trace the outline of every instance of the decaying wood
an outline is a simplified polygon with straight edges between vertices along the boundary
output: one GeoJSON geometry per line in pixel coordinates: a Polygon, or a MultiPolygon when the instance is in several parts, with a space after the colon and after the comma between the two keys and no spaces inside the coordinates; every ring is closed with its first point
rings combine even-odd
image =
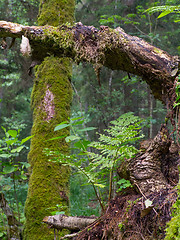
{"type": "Polygon", "coordinates": [[[7,232],[8,238],[10,240],[20,240],[21,238],[20,228],[21,224],[15,217],[13,212],[9,206],[7,202],[3,193],[0,193],[0,207],[6,216],[7,220],[7,224],[8,224],[7,228],[7,232]]]}
{"type": "Polygon", "coordinates": [[[100,220],[80,232],[77,237],[73,238],[73,240],[103,240],[101,239],[110,240],[151,240],[160,240],[164,239],[165,235],[165,230],[167,221],[169,221],[171,217],[171,212],[170,210],[172,205],[176,200],[177,194],[175,189],[171,190],[161,190],[161,191],[152,193],[146,197],[136,193],[131,190],[112,199],[109,205],[105,214],[98,219],[100,220]],[[147,200],[152,202],[152,207],[147,207],[145,203],[147,200]]]}
{"type": "Polygon", "coordinates": [[[97,218],[95,217],[75,217],[63,215],[59,214],[61,215],[48,216],[43,219],[43,222],[47,224],[56,229],[60,230],[64,228],[75,231],[78,231],[85,228],[85,227],[94,222],[97,218]]]}
{"type": "Polygon", "coordinates": [[[121,167],[118,168],[118,173],[120,177],[130,180],[138,192],[145,195],[149,195],[153,192],[157,192],[163,189],[170,189],[175,186],[178,182],[179,176],[178,166],[180,163],[180,157],[178,153],[179,149],[178,145],[173,142],[169,135],[166,125],[162,125],[161,129],[153,139],[144,141],[141,145],[141,151],[135,157],[124,162],[121,167]]]}
{"type": "Polygon", "coordinates": [[[102,65],[112,69],[127,71],[126,72],[141,76],[149,85],[155,98],[159,99],[166,104],[168,100],[172,101],[172,93],[173,83],[179,71],[180,61],[179,57],[170,55],[166,52],[149,44],[140,38],[126,34],[122,28],[111,29],[105,26],[101,26],[99,30],[91,26],[85,26],[81,23],[77,23],[76,25],[70,27],[65,25],[57,27],[47,26],[40,27],[34,26],[25,26],[10,22],[0,21],[0,37],[3,38],[9,37],[16,38],[20,38],[24,36],[28,38],[33,51],[32,56],[33,60],[43,60],[43,58],[52,54],[62,57],[63,56],[69,57],[78,62],[83,61],[90,62],[95,65],[99,69],[102,65]]]}
{"type": "Polygon", "coordinates": [[[141,153],[137,155],[134,159],[131,159],[129,166],[130,173],[131,179],[132,182],[139,187],[144,194],[149,194],[152,192],[161,191],[159,190],[164,189],[168,188],[168,184],[166,179],[162,171],[162,166],[163,156],[164,156],[168,153],[170,145],[171,145],[171,140],[169,139],[169,135],[166,127],[163,125],[161,129],[151,143],[144,153],[141,153]]]}

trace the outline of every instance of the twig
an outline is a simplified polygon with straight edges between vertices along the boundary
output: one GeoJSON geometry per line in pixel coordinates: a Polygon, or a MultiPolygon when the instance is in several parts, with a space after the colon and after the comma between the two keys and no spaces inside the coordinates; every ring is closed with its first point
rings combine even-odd
{"type": "MultiPolygon", "coordinates": [[[[147,201],[147,198],[143,193],[138,185],[135,183],[135,184],[142,195],[147,201]]],[[[158,214],[154,207],[152,208],[156,215],[158,215],[158,214]]]]}
{"type": "Polygon", "coordinates": [[[79,232],[71,234],[64,235],[66,236],[60,238],[60,240],[66,239],[66,238],[70,239],[74,237],[78,236],[79,232]]]}

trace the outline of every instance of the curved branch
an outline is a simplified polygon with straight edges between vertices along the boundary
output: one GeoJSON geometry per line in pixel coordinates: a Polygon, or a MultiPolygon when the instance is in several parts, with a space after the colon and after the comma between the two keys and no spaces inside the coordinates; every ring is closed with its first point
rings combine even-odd
{"type": "Polygon", "coordinates": [[[0,21],[0,37],[8,37],[19,38],[23,35],[29,39],[32,49],[33,49],[32,58],[36,60],[42,60],[47,56],[51,54],[61,57],[69,57],[78,62],[83,61],[90,62],[96,65],[96,69],[100,69],[102,65],[114,70],[122,70],[142,77],[147,82],[151,89],[154,96],[166,104],[170,97],[169,91],[173,88],[173,83],[179,71],[180,61],[179,57],[170,55],[166,52],[149,44],[142,39],[127,34],[119,27],[115,29],[111,29],[105,26],[101,26],[99,30],[92,26],[84,26],[81,22],[73,26],[63,25],[58,27],[46,26],[41,27],[33,26],[25,26],[10,22],[0,21]]]}

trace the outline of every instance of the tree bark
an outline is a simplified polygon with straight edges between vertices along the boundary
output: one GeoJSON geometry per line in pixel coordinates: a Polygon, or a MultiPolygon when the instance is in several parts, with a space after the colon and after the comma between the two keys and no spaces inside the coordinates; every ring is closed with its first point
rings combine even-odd
{"type": "MultiPolygon", "coordinates": [[[[50,55],[45,58],[43,58],[40,65],[36,68],[34,84],[31,97],[31,103],[33,111],[33,120],[32,135],[35,135],[32,139],[28,159],[31,166],[30,170],[31,174],[29,182],[29,187],[25,207],[25,212],[26,220],[23,239],[28,240],[41,239],[52,240],[54,235],[53,230],[42,224],[42,219],[47,215],[51,215],[51,212],[57,210],[59,205],[61,206],[61,211],[68,213],[69,209],[69,181],[70,169],[59,164],[49,162],[49,158],[45,152],[46,147],[51,151],[60,151],[66,155],[69,147],[65,140],[47,141],[60,133],[54,133],[55,126],[61,122],[69,119],[70,115],[70,108],[72,96],[72,91],[70,82],[72,67],[69,59],[56,57],[50,55]]],[[[49,0],[47,1],[41,1],[38,20],[39,24],[44,25],[48,23],[55,26],[68,20],[72,23],[74,15],[74,0],[62,1],[58,0],[49,0]]],[[[69,130],[67,129],[61,133],[65,135],[69,135],[69,130]]],[[[39,51],[39,55],[44,54],[39,51]]]]}
{"type": "Polygon", "coordinates": [[[144,194],[144,195],[148,195],[154,192],[158,192],[162,189],[172,188],[169,184],[162,171],[162,162],[164,161],[163,157],[169,152],[169,148],[171,144],[171,140],[170,140],[167,128],[163,125],[161,129],[153,140],[149,142],[149,146],[147,147],[146,151],[137,155],[134,159],[130,159],[128,169],[130,172],[130,178],[134,186],[137,187],[137,191],[144,194]]]}
{"type": "Polygon", "coordinates": [[[173,83],[179,71],[180,61],[179,56],[172,56],[160,49],[155,47],[141,39],[137,37],[126,34],[122,28],[111,29],[105,26],[101,26],[99,30],[91,26],[85,26],[81,23],[77,23],[75,26],[62,25],[58,27],[46,26],[42,27],[30,26],[24,26],[10,22],[0,21],[0,37],[11,37],[20,38],[23,34],[29,39],[33,50],[32,57],[37,60],[43,60],[48,54],[52,54],[56,56],[67,56],[78,62],[82,61],[86,61],[96,65],[96,69],[100,69],[103,65],[114,70],[122,70],[140,76],[148,83],[155,98],[160,100],[165,104],[169,104],[166,102],[172,102],[172,93],[173,83]]]}

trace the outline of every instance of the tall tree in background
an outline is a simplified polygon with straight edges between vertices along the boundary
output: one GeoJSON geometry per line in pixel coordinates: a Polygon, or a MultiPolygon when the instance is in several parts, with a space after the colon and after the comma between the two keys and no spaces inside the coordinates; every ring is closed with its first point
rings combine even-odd
{"type": "MultiPolygon", "coordinates": [[[[68,58],[61,58],[50,56],[45,58],[43,62],[36,68],[35,75],[34,85],[31,99],[33,111],[33,122],[32,133],[34,136],[31,142],[31,146],[29,156],[29,162],[31,165],[31,174],[29,182],[29,187],[25,210],[26,222],[24,232],[24,239],[28,240],[41,239],[52,239],[52,231],[42,224],[42,220],[44,216],[51,214],[52,209],[49,207],[60,205],[62,211],[68,212],[68,206],[69,202],[68,198],[69,192],[68,184],[69,178],[69,169],[66,167],[62,167],[59,165],[48,162],[48,158],[44,152],[47,147],[53,151],[59,149],[65,154],[68,150],[68,145],[62,140],[55,143],[51,141],[45,141],[55,136],[54,135],[54,127],[59,123],[68,119],[70,112],[71,96],[72,92],[70,83],[71,73],[71,64],[68,58]]],[[[53,26],[57,26],[63,23],[68,22],[72,23],[74,18],[74,0],[63,1],[59,0],[49,0],[47,1],[41,1],[39,11],[38,24],[43,25],[48,24],[53,26]]],[[[65,134],[69,134],[67,130],[65,134]]],[[[43,54],[41,51],[39,54],[43,54]]]]}

